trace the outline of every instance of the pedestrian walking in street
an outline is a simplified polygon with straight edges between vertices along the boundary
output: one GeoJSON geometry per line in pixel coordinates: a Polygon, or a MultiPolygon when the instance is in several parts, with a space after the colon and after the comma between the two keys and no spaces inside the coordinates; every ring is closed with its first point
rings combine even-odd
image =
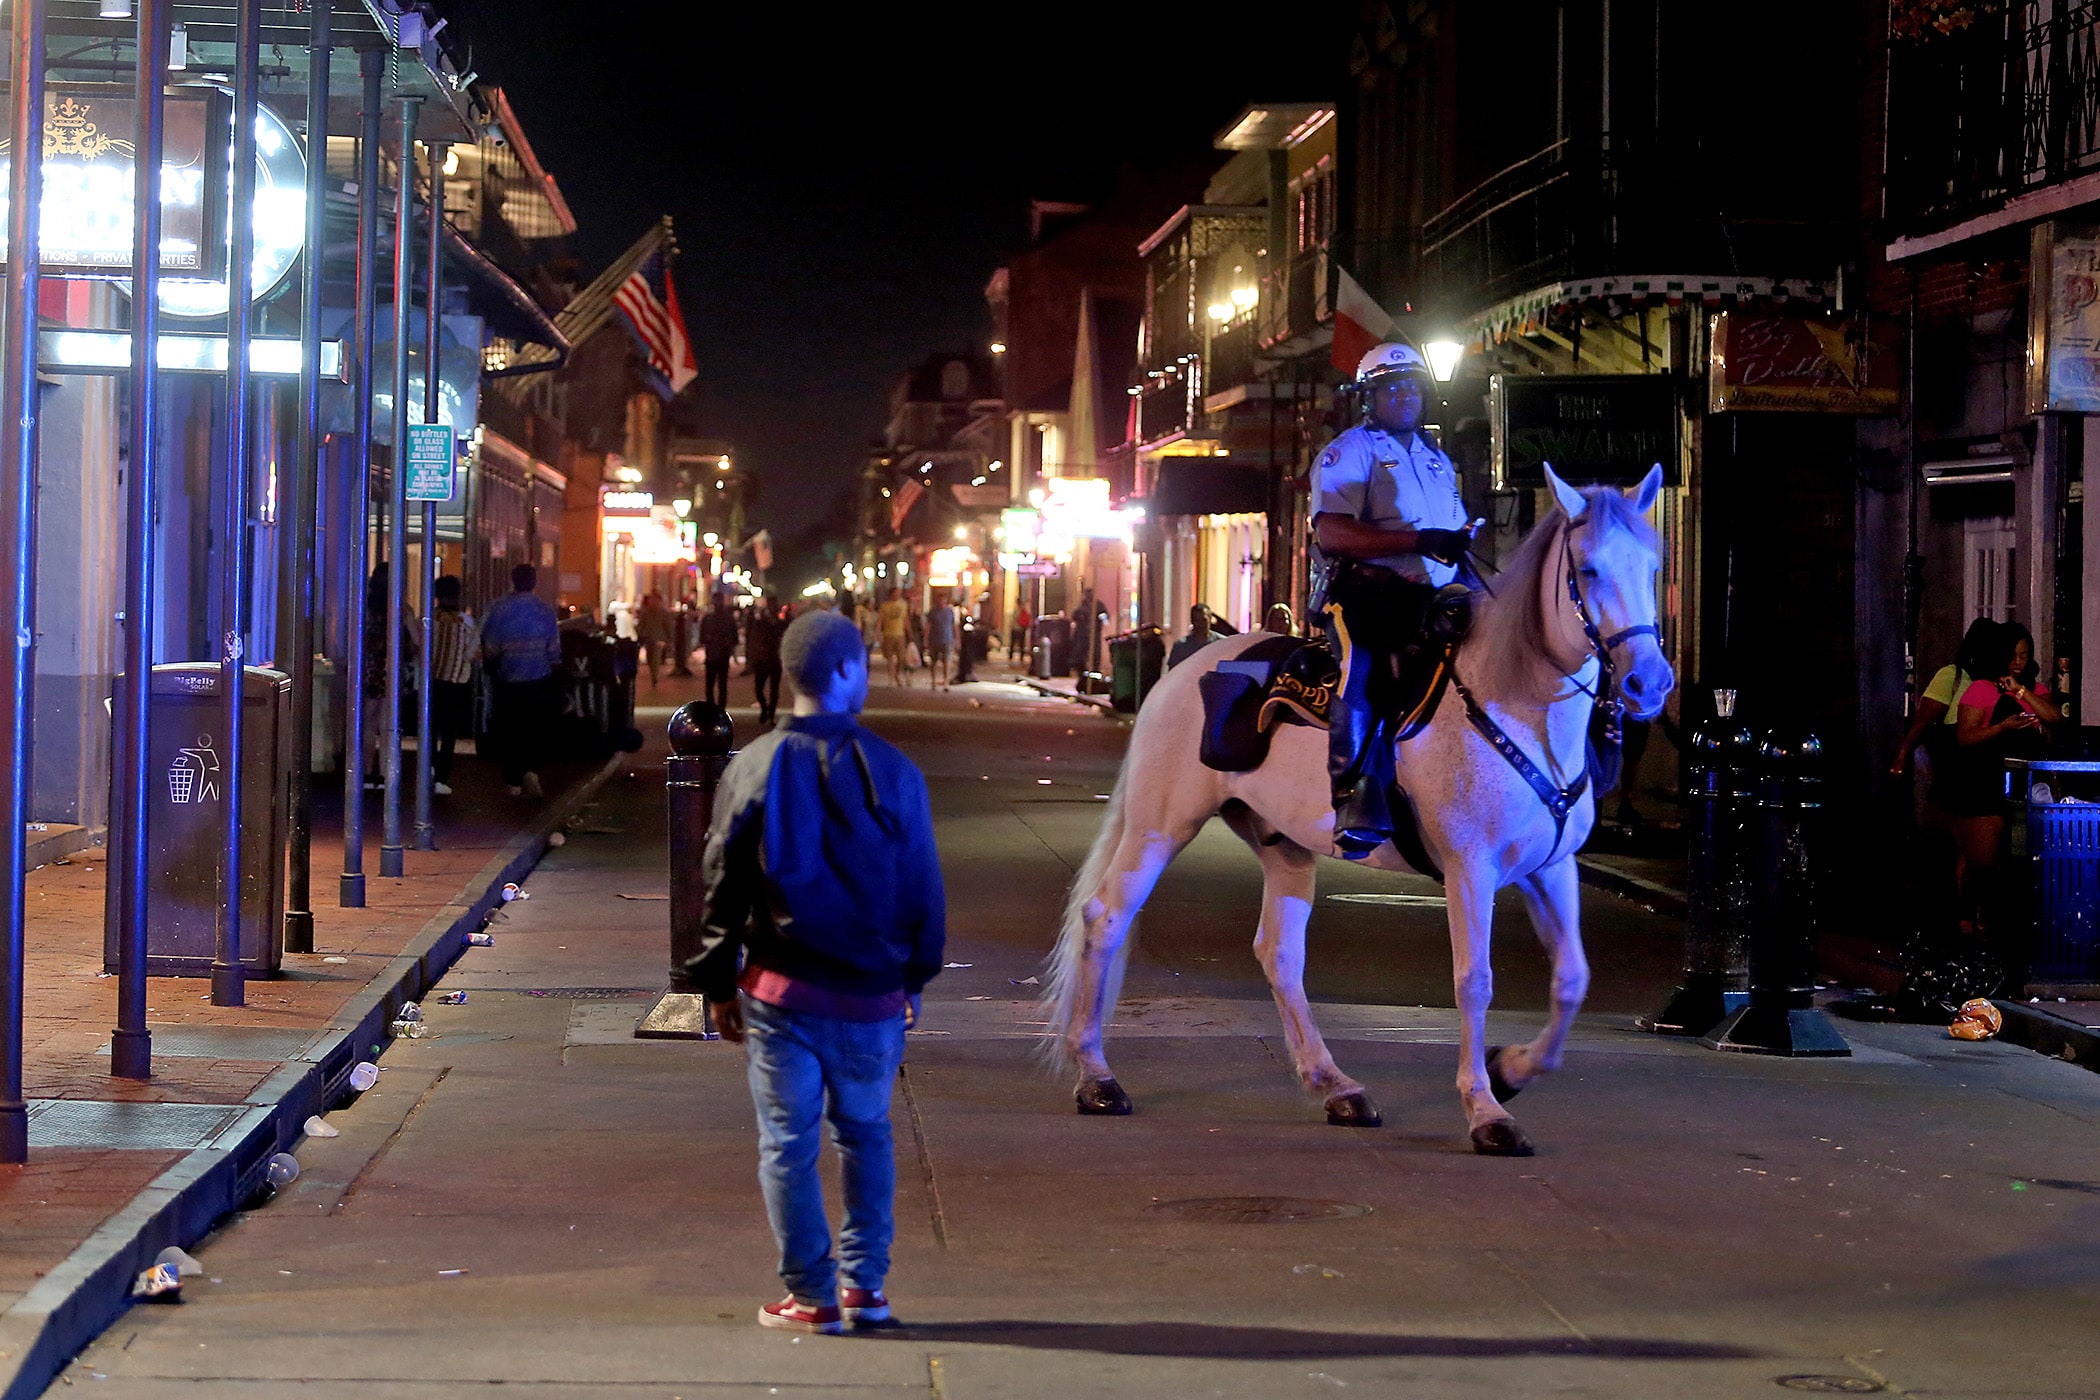
{"type": "Polygon", "coordinates": [[[738,639],[737,621],[727,593],[719,590],[714,596],[710,609],[702,618],[700,626],[700,643],[703,654],[704,698],[726,709],[729,705],[729,685],[732,662],[738,639]]]}
{"type": "Polygon", "coordinates": [[[636,622],[636,634],[645,655],[652,691],[658,686],[661,669],[671,650],[675,619],[658,592],[650,592],[644,596],[636,622]]]}
{"type": "Polygon", "coordinates": [[[1019,659],[1025,668],[1028,649],[1035,617],[1025,602],[1015,612],[1007,641],[1007,655],[1009,662],[1019,659]]]}
{"type": "Polygon", "coordinates": [[[936,596],[935,605],[927,615],[925,656],[930,670],[930,684],[936,689],[946,688],[950,680],[950,665],[957,642],[957,611],[945,592],[936,596]]]}
{"type": "Polygon", "coordinates": [[[888,683],[895,688],[906,684],[904,668],[909,640],[909,610],[897,587],[891,586],[878,612],[881,651],[886,663],[888,683]]]}
{"type": "Polygon", "coordinates": [[[789,1294],[757,1313],[764,1326],[824,1333],[891,1320],[885,1288],[894,1228],[895,1165],[889,1110],[908,1026],[917,1023],[921,990],[943,965],[945,902],[925,780],[904,754],[857,723],[869,683],[860,635],[845,618],[821,610],[797,619],[783,636],[782,662],[795,702],[790,719],[741,750],[723,774],[703,863],[705,898],[702,950],[687,966],[726,1041],[747,1044],[748,1080],[758,1118],[760,1183],[789,1294]],[[828,1122],[839,1153],[845,1210],[835,1255],[817,1167],[822,1122],[828,1122]]]}
{"type": "Polygon", "coordinates": [[[762,726],[774,723],[777,715],[782,674],[780,651],[782,633],[788,624],[781,615],[780,606],[774,595],[767,593],[749,611],[745,627],[744,646],[747,672],[753,677],[755,696],[762,726]]]}
{"type": "Polygon", "coordinates": [[[481,630],[482,651],[493,667],[490,736],[495,744],[509,795],[544,796],[540,773],[545,759],[546,743],[558,716],[558,668],[562,658],[560,624],[552,606],[536,594],[537,570],[524,563],[512,569],[513,593],[493,604],[481,630]]]}
{"type": "Polygon", "coordinates": [[[433,652],[430,668],[432,685],[432,719],[435,732],[432,760],[433,792],[440,796],[451,796],[449,778],[453,769],[457,739],[471,735],[473,672],[479,656],[480,639],[477,621],[462,608],[462,583],[456,575],[444,575],[434,582],[436,610],[433,620],[433,652]]]}

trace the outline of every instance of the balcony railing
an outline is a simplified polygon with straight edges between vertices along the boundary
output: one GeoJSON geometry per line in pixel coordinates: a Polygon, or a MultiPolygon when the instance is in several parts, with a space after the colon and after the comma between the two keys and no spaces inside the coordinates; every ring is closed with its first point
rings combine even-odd
{"type": "Polygon", "coordinates": [[[1975,23],[1952,34],[1890,40],[1885,212],[1897,232],[1920,232],[1984,212],[2012,197],[2100,169],[2100,0],[2013,0],[2001,8],[1979,6],[1975,23]]]}
{"type": "Polygon", "coordinates": [[[1202,361],[1205,395],[1214,394],[1235,386],[1251,382],[1255,377],[1255,317],[1243,314],[1238,320],[1212,332],[1208,352],[1202,361]]]}
{"type": "Polygon", "coordinates": [[[1816,207],[1816,193],[1785,188],[1761,198],[1718,187],[1730,162],[1719,152],[1690,145],[1618,142],[1607,145],[1560,141],[1500,171],[1421,224],[1418,299],[1452,312],[1477,310],[1558,280],[1614,274],[1698,269],[1766,276],[1822,275],[1837,257],[1832,210],[1816,207]]]}
{"type": "Polygon", "coordinates": [[[1192,385],[1197,379],[1192,372],[1178,376],[1148,381],[1138,397],[1137,426],[1135,441],[1140,444],[1155,442],[1172,434],[1187,431],[1192,421],[1192,385]]]}
{"type": "Polygon", "coordinates": [[[1264,348],[1276,347],[1308,336],[1333,319],[1328,293],[1328,256],[1325,247],[1299,255],[1263,275],[1255,321],[1257,342],[1264,348]]]}

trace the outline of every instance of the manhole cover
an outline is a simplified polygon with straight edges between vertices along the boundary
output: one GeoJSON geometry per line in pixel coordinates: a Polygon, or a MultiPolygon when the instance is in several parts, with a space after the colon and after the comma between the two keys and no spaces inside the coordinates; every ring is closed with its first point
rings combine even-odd
{"type": "Polygon", "coordinates": [[[160,1103],[127,1103],[81,1100],[30,1100],[28,1107],[29,1144],[43,1148],[101,1148],[139,1150],[188,1150],[204,1145],[247,1110],[241,1106],[160,1103]]]}
{"type": "Polygon", "coordinates": [[[1329,1200],[1267,1196],[1201,1198],[1156,1202],[1148,1208],[1151,1212],[1203,1223],[1242,1224],[1285,1224],[1364,1216],[1372,1213],[1373,1208],[1366,1204],[1329,1200]]]}
{"type": "Polygon", "coordinates": [[[1782,1388],[1815,1393],[1843,1393],[1856,1394],[1881,1392],[1884,1388],[1880,1383],[1860,1377],[1804,1374],[1776,1378],[1775,1383],[1782,1388]]]}

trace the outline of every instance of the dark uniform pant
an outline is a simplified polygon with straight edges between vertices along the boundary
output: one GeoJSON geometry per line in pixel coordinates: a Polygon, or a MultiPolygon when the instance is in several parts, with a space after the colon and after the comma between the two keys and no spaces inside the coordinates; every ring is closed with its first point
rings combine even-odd
{"type": "Polygon", "coordinates": [[[1333,586],[1324,621],[1328,642],[1340,668],[1340,683],[1330,714],[1329,772],[1337,814],[1336,844],[1368,851],[1388,839],[1393,831],[1387,794],[1394,780],[1394,724],[1401,697],[1400,678],[1409,653],[1420,648],[1435,589],[1374,566],[1346,565],[1333,586]]]}

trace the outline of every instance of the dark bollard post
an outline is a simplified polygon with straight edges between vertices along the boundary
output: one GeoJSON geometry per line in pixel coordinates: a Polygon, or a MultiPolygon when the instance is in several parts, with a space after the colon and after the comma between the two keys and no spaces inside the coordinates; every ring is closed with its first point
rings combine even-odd
{"type": "Polygon", "coordinates": [[[1747,1002],[1747,939],[1750,897],[1749,827],[1754,813],[1757,746],[1748,728],[1734,716],[1735,691],[1719,688],[1715,693],[1715,715],[1696,726],[1690,743],[1691,792],[1695,814],[1689,829],[1686,951],[1683,982],[1658,1014],[1636,1018],[1639,1029],[1661,1034],[1702,1036],[1747,1002]]]}
{"type": "Polygon", "coordinates": [[[686,961],[699,953],[704,887],[701,864],[709,833],[716,790],[733,752],[734,732],[730,716],[720,707],[705,700],[684,704],[671,718],[668,735],[674,752],[665,762],[668,821],[670,969],[668,986],[636,1026],[636,1038],[716,1039],[703,997],[685,974],[686,961]]]}
{"type": "Polygon", "coordinates": [[[1757,818],[1751,835],[1762,840],[1750,943],[1750,1002],[1703,1038],[1706,1045],[1717,1050],[1796,1057],[1850,1056],[1849,1044],[1814,1004],[1816,848],[1822,811],[1823,747],[1815,735],[1772,731],[1762,745],[1757,818]]]}

